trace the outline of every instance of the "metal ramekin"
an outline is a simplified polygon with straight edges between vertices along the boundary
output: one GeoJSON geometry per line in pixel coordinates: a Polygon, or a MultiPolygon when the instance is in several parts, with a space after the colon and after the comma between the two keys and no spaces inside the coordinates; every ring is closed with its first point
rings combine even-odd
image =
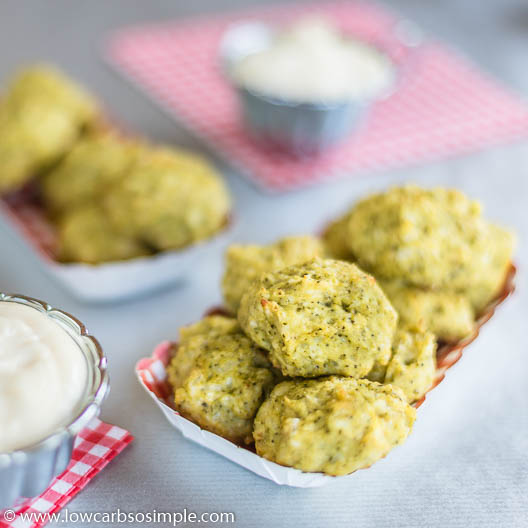
{"type": "MultiPolygon", "coordinates": [[[[250,90],[234,81],[230,73],[232,67],[239,60],[249,55],[266,49],[272,42],[274,30],[271,26],[260,22],[240,22],[229,27],[224,34],[220,46],[220,57],[226,75],[237,92],[244,120],[250,134],[260,143],[280,150],[297,157],[313,156],[322,152],[346,138],[361,122],[372,102],[388,97],[395,89],[398,68],[389,55],[378,47],[378,51],[389,59],[394,68],[394,78],[391,86],[381,93],[369,99],[357,99],[332,103],[298,102],[272,97],[250,90]]],[[[401,21],[394,27],[394,36],[400,44],[409,49],[419,46],[418,30],[408,21],[401,21]]]]}
{"type": "Polygon", "coordinates": [[[109,380],[107,372],[107,360],[97,340],[88,334],[84,325],[72,316],[39,300],[19,295],[0,293],[0,302],[11,302],[24,305],[35,309],[47,316],[64,329],[73,339],[86,359],[88,379],[83,398],[79,404],[76,418],[69,424],[62,427],[49,436],[30,446],[22,449],[0,454],[0,510],[13,505],[23,499],[39,495],[48,487],[53,478],[64,471],[70,461],[76,435],[100,412],[101,405],[109,390],[109,380]]]}
{"type": "Polygon", "coordinates": [[[296,157],[300,157],[317,155],[348,136],[359,124],[369,104],[363,101],[353,101],[341,103],[296,103],[260,94],[243,87],[236,86],[242,109],[243,117],[249,132],[255,139],[265,146],[278,149],[296,157]]]}

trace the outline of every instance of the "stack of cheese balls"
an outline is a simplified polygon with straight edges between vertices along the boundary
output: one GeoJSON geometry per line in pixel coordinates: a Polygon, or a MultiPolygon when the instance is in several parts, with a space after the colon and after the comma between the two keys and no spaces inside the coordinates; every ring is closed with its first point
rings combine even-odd
{"type": "Polygon", "coordinates": [[[203,427],[239,444],[255,444],[256,453],[272,461],[309,472],[342,475],[369,466],[407,438],[415,418],[414,404],[432,387],[436,373],[436,350],[438,341],[463,337],[472,331],[476,314],[501,290],[511,258],[511,235],[481,219],[479,207],[457,192],[403,187],[367,199],[329,227],[322,240],[310,236],[290,237],[267,246],[235,245],[227,250],[223,289],[228,314],[211,316],[183,330],[167,371],[175,393],[175,404],[181,413],[203,427]],[[486,245],[482,237],[494,235],[494,245],[486,245]],[[463,325],[457,318],[462,311],[466,319],[463,325]]]}
{"type": "MultiPolygon", "coordinates": [[[[346,474],[373,463],[406,438],[414,420],[414,411],[402,390],[366,379],[368,374],[393,364],[392,375],[400,376],[392,350],[397,321],[396,313],[374,279],[350,263],[322,258],[326,251],[319,240],[306,236],[286,238],[270,246],[232,246],[227,252],[227,267],[223,282],[226,301],[234,317],[214,315],[182,330],[167,374],[175,392],[175,403],[180,412],[203,427],[239,444],[255,443],[257,453],[278,463],[308,471],[323,472],[334,475],[346,474]]],[[[431,359],[434,348],[431,341],[430,347],[431,359]]]]}
{"type": "Polygon", "coordinates": [[[370,196],[356,204],[350,211],[330,225],[324,236],[325,244],[333,257],[356,262],[361,268],[375,276],[399,314],[401,323],[423,324],[441,340],[447,342],[457,341],[472,333],[477,318],[500,291],[511,263],[514,241],[511,233],[489,222],[483,217],[481,203],[471,200],[459,191],[441,188],[425,189],[409,185],[370,196]]]}
{"type": "Polygon", "coordinates": [[[111,132],[91,136],[79,141],[60,163],[41,178],[43,201],[57,228],[59,239],[59,257],[64,261],[79,261],[93,264],[148,255],[161,251],[181,248],[210,237],[226,225],[230,207],[230,198],[221,178],[207,162],[196,155],[168,148],[153,148],[145,144],[124,139],[111,132]]]}
{"type": "Polygon", "coordinates": [[[93,98],[59,72],[47,66],[36,66],[23,72],[13,80],[0,104],[0,195],[18,191],[31,182],[38,191],[39,204],[57,231],[57,259],[67,262],[81,262],[93,264],[150,255],[162,251],[181,248],[212,236],[226,225],[230,208],[230,197],[221,177],[209,163],[197,155],[170,148],[155,148],[145,143],[124,138],[103,122],[98,104],[93,98]]]}

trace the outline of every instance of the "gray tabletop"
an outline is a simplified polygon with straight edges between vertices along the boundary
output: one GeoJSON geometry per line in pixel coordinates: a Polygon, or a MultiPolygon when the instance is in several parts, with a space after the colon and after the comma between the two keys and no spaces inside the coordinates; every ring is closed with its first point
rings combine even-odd
{"type": "MultiPolygon", "coordinates": [[[[78,303],[45,275],[24,247],[0,228],[0,290],[15,291],[42,298],[77,315],[101,341],[110,359],[112,390],[101,417],[128,429],[136,436],[135,442],[91,482],[69,505],[70,512],[124,511],[129,512],[171,511],[234,512],[237,526],[390,526],[519,526],[528,524],[528,370],[526,330],[528,303],[524,270],[528,264],[528,143],[524,142],[430,165],[360,177],[291,194],[271,197],[261,193],[224,166],[225,176],[236,199],[237,222],[232,240],[264,242],[285,234],[315,231],[327,220],[363,194],[399,182],[455,186],[482,200],[489,216],[516,229],[519,239],[517,259],[520,270],[517,293],[497,314],[446,379],[426,400],[409,441],[375,466],[320,489],[307,490],[279,487],[182,438],[167,422],[139,386],[133,375],[134,363],[162,339],[175,337],[179,326],[198,319],[207,307],[220,300],[221,251],[210,260],[199,262],[187,284],[119,305],[91,306],[78,303]]],[[[98,94],[120,120],[153,139],[201,148],[199,143],[114,74],[102,62],[98,53],[101,40],[111,29],[139,21],[167,19],[247,4],[244,0],[146,1],[80,2],[59,1],[23,2],[13,0],[0,3],[0,77],[4,78],[21,63],[43,58],[56,62],[98,94]]],[[[522,1],[397,0],[390,4],[420,24],[426,31],[458,47],[482,67],[516,90],[528,96],[528,5],[522,1]]]]}

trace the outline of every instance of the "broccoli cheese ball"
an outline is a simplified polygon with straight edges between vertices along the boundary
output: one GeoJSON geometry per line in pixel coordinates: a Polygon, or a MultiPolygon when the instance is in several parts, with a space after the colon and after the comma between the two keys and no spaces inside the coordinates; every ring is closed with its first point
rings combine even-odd
{"type": "Polygon", "coordinates": [[[410,327],[406,329],[397,329],[393,345],[393,354],[385,372],[384,382],[400,389],[410,403],[417,401],[432,387],[436,372],[436,343],[435,336],[431,333],[410,327]]]}
{"type": "Polygon", "coordinates": [[[121,260],[148,255],[149,251],[138,241],[128,236],[114,231],[100,207],[96,205],[86,205],[73,210],[62,217],[57,227],[59,244],[59,259],[68,262],[81,262],[89,264],[96,264],[109,261],[121,260]]]}
{"type": "Polygon", "coordinates": [[[475,264],[475,278],[466,285],[461,287],[459,291],[468,298],[477,316],[480,315],[483,310],[500,292],[504,284],[508,271],[510,267],[515,244],[515,238],[513,234],[495,225],[490,225],[487,236],[487,242],[484,251],[480,252],[479,259],[475,264]]]}
{"type": "Polygon", "coordinates": [[[306,263],[263,274],[260,281],[254,282],[243,296],[238,314],[239,321],[244,331],[255,343],[269,351],[271,361],[286,376],[316,377],[327,374],[337,374],[358,377],[366,376],[376,361],[386,366],[391,354],[391,344],[397,320],[397,315],[375,280],[351,263],[317,258],[306,263]]]}
{"type": "Polygon", "coordinates": [[[360,202],[347,213],[329,226],[323,237],[326,250],[332,256],[356,262],[378,279],[399,314],[402,324],[423,324],[442,340],[455,342],[473,332],[476,319],[486,307],[500,292],[510,268],[514,245],[514,235],[482,218],[480,204],[470,200],[459,191],[443,189],[424,190],[414,186],[406,186],[371,196],[360,202]]]}
{"type": "Polygon", "coordinates": [[[11,83],[5,97],[5,104],[14,109],[22,109],[25,105],[34,101],[48,102],[67,113],[69,118],[79,124],[89,123],[97,117],[98,106],[95,100],[79,85],[67,77],[55,67],[44,64],[38,64],[21,71],[11,83]]]}
{"type": "Polygon", "coordinates": [[[79,141],[59,164],[42,178],[41,182],[43,199],[49,210],[58,213],[82,205],[87,202],[100,201],[109,188],[124,177],[135,161],[141,148],[139,144],[125,140],[112,133],[90,135],[79,141]]]}
{"type": "Polygon", "coordinates": [[[35,66],[20,73],[10,85],[0,107],[0,157],[2,164],[0,171],[0,193],[14,190],[22,186],[40,170],[59,159],[71,146],[85,127],[91,124],[97,119],[98,109],[95,101],[78,86],[53,68],[46,66],[35,66]]]}
{"type": "Polygon", "coordinates": [[[476,282],[489,250],[489,225],[482,217],[480,204],[470,200],[459,191],[443,189],[424,190],[414,186],[406,186],[371,196],[358,203],[348,215],[346,223],[346,245],[361,267],[381,278],[403,280],[412,285],[425,288],[467,289],[476,282]]]}
{"type": "Polygon", "coordinates": [[[127,175],[105,199],[105,205],[114,225],[118,231],[134,234],[158,250],[176,249],[211,236],[220,230],[226,223],[230,206],[230,198],[221,178],[210,165],[199,157],[182,151],[160,149],[145,152],[127,175]]]}
{"type": "Polygon", "coordinates": [[[208,340],[219,336],[240,333],[241,329],[236,319],[222,316],[209,316],[196,323],[180,329],[180,339],[179,343],[173,346],[174,355],[170,363],[166,368],[169,381],[174,389],[178,388],[186,378],[191,370],[197,357],[202,351],[208,340]]]}
{"type": "Polygon", "coordinates": [[[28,141],[28,135],[21,126],[14,125],[8,118],[2,104],[0,102],[0,158],[2,161],[2,166],[0,169],[0,195],[7,192],[15,190],[24,185],[31,177],[38,164],[39,157],[36,146],[28,141]]]}
{"type": "Polygon", "coordinates": [[[354,260],[354,259],[348,246],[348,240],[347,229],[349,218],[349,213],[330,223],[326,228],[322,236],[325,249],[329,257],[341,260],[354,260]]]}
{"type": "Polygon", "coordinates": [[[380,280],[380,285],[399,315],[399,322],[404,325],[418,326],[422,325],[436,335],[438,339],[448,342],[458,341],[473,332],[475,325],[475,315],[473,307],[467,297],[461,294],[444,291],[425,290],[411,286],[407,286],[399,280],[388,281],[380,280]]]}
{"type": "Polygon", "coordinates": [[[323,472],[330,475],[344,475],[368,466],[387,455],[390,450],[404,441],[411,431],[415,418],[415,411],[406,401],[402,393],[394,387],[364,380],[333,376],[320,379],[283,381],[275,387],[256,415],[253,434],[257,453],[265,458],[285,466],[290,466],[308,472],[323,472]]]}
{"type": "Polygon", "coordinates": [[[310,236],[294,236],[284,238],[269,246],[247,245],[231,245],[226,252],[226,269],[222,283],[225,302],[230,311],[236,314],[243,294],[254,280],[258,279],[262,272],[275,270],[295,264],[300,264],[317,256],[323,256],[323,250],[321,242],[317,238],[310,236]]]}
{"type": "Polygon", "coordinates": [[[175,403],[178,410],[184,415],[202,427],[236,443],[251,443],[254,417],[265,397],[274,384],[274,376],[269,362],[263,353],[242,332],[211,336],[202,343],[200,352],[196,356],[189,371],[175,392],[175,403]]]}

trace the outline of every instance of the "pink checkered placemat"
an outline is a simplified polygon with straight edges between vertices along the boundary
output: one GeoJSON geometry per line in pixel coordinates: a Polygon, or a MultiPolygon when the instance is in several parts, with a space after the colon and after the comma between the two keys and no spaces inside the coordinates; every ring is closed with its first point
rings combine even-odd
{"type": "Polygon", "coordinates": [[[116,456],[133,440],[133,436],[127,431],[116,426],[105,423],[98,419],[94,419],[76,438],[71,461],[66,470],[54,480],[44,493],[15,509],[17,514],[14,520],[7,521],[2,513],[0,513],[0,528],[39,528],[47,523],[49,519],[46,514],[52,514],[59,511],[74,497],[116,456]],[[28,516],[24,520],[23,515],[30,515],[35,514],[30,522],[28,516]]]}
{"type": "Polygon", "coordinates": [[[226,15],[190,19],[123,29],[112,35],[105,50],[108,61],[169,113],[175,116],[210,147],[261,187],[270,190],[288,190],[327,181],[340,175],[425,162],[528,136],[528,107],[521,99],[481,72],[442,44],[429,41],[413,52],[401,53],[401,45],[393,35],[397,18],[380,7],[365,3],[339,2],[319,3],[299,4],[241,11],[226,15]],[[318,159],[299,161],[255,145],[245,132],[241,122],[235,94],[221,73],[218,56],[218,46],[224,30],[233,22],[248,20],[265,20],[275,23],[284,23],[307,13],[319,13],[333,20],[343,31],[382,45],[397,61],[405,73],[395,95],[375,105],[362,128],[346,142],[318,159]]]}

